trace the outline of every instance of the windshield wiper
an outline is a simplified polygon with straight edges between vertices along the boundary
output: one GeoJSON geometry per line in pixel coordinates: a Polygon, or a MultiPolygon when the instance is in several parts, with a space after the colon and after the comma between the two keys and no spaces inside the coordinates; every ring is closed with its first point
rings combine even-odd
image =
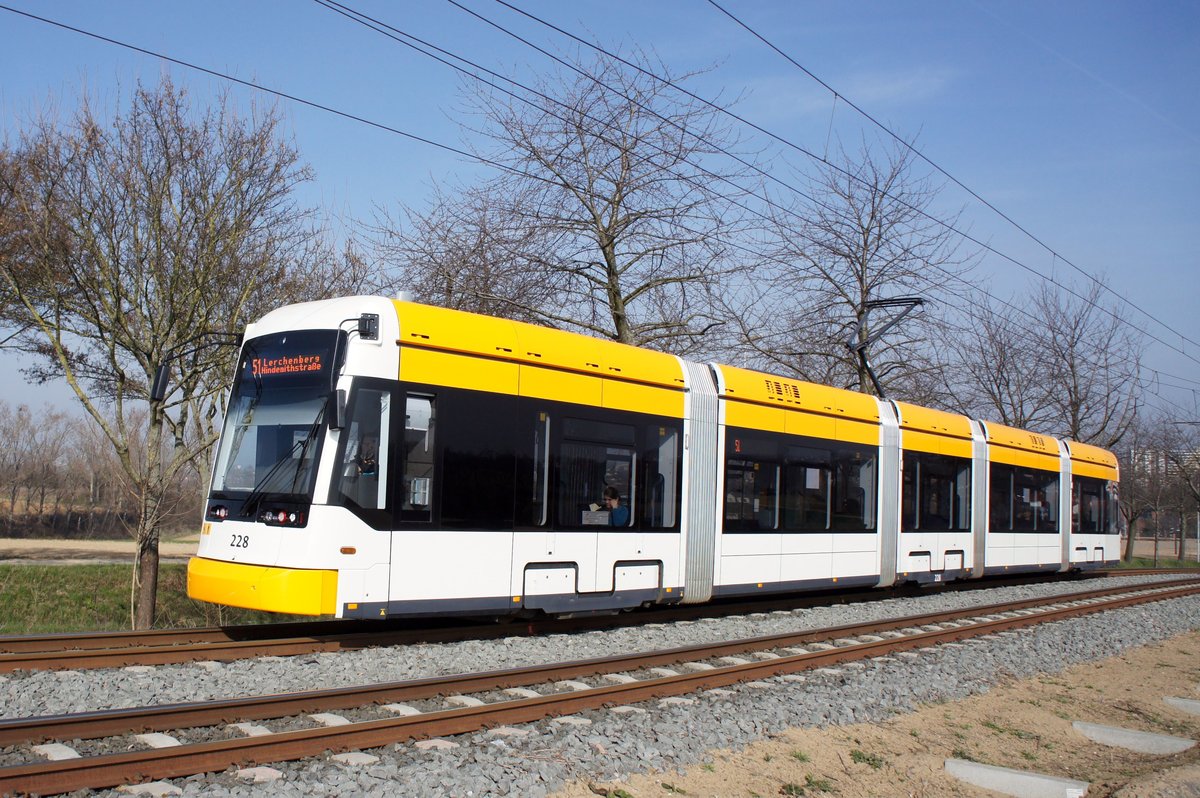
{"type": "Polygon", "coordinates": [[[296,442],[285,456],[280,458],[255,485],[240,507],[238,515],[244,517],[248,509],[253,506],[253,511],[257,513],[258,503],[266,493],[268,484],[278,474],[285,464],[291,463],[298,451],[300,456],[292,482],[291,492],[296,493],[296,486],[308,447],[315,438],[320,429],[329,400],[328,395],[320,407],[306,437],[302,441],[296,442]]]}

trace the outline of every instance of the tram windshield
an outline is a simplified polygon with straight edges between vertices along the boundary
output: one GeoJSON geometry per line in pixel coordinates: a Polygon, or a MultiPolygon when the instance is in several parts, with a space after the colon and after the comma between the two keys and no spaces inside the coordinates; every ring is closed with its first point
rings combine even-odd
{"type": "MultiPolygon", "coordinates": [[[[310,501],[331,390],[333,365],[339,332],[330,330],[308,330],[274,334],[255,338],[245,344],[231,395],[217,454],[212,487],[213,498],[246,498],[248,506],[254,496],[310,501]]],[[[242,512],[254,512],[254,507],[246,506],[242,512]]]]}

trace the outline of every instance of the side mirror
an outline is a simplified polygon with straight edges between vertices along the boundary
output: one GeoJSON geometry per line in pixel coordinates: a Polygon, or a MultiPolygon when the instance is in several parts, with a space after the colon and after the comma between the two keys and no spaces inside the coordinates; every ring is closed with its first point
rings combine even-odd
{"type": "Polygon", "coordinates": [[[377,340],[379,336],[379,315],[371,313],[362,313],[359,318],[357,330],[362,340],[377,340]]]}
{"type": "Polygon", "coordinates": [[[339,430],[345,428],[346,424],[346,391],[339,389],[334,391],[330,399],[331,411],[329,422],[330,429],[339,430]]]}

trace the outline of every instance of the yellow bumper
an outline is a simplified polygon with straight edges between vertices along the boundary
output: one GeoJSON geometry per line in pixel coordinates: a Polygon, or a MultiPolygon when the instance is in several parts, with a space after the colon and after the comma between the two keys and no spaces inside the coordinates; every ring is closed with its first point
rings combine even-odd
{"type": "Polygon", "coordinates": [[[250,565],[193,557],[188,564],[187,592],[190,598],[225,605],[273,612],[308,615],[336,615],[337,572],[328,570],[295,569],[250,565]]]}

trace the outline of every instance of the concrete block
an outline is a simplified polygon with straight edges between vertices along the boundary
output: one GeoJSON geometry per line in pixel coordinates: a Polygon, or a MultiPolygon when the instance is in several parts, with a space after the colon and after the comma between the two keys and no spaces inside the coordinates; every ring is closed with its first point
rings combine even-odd
{"type": "Polygon", "coordinates": [[[1175,708],[1194,715],[1200,715],[1200,701],[1192,699],[1173,697],[1164,697],[1164,701],[1169,705],[1175,708]]]}
{"type": "Polygon", "coordinates": [[[562,725],[579,726],[587,726],[592,725],[592,721],[589,719],[576,716],[562,716],[553,718],[552,722],[562,725]]]}
{"type": "Polygon", "coordinates": [[[422,714],[421,710],[419,710],[411,706],[402,704],[384,704],[380,708],[393,714],[405,717],[409,717],[422,714]]]}
{"type": "Polygon", "coordinates": [[[717,661],[728,666],[737,666],[750,664],[750,660],[741,657],[731,656],[717,658],[717,661]]]}
{"type": "Polygon", "coordinates": [[[564,680],[555,683],[555,685],[561,689],[569,690],[579,692],[594,689],[588,684],[580,681],[570,680],[564,680]]]}
{"type": "Polygon", "coordinates": [[[50,743],[48,744],[36,745],[32,747],[33,753],[50,761],[59,761],[80,758],[80,754],[72,748],[60,743],[50,743]]]}
{"type": "Polygon", "coordinates": [[[945,766],[947,773],[969,784],[1017,798],[1084,798],[1090,785],[1086,782],[1003,768],[957,759],[946,759],[945,766]]]}
{"type": "Polygon", "coordinates": [[[336,727],[350,725],[351,721],[344,717],[333,713],[320,713],[309,715],[310,719],[326,727],[336,727]]]}
{"type": "Polygon", "coordinates": [[[614,684],[630,684],[639,681],[638,679],[627,674],[619,673],[615,673],[611,674],[606,674],[602,676],[603,679],[614,684]]]}
{"type": "Polygon", "coordinates": [[[140,795],[151,796],[151,798],[162,798],[166,796],[182,795],[182,790],[169,783],[160,781],[134,785],[123,785],[117,788],[118,792],[134,795],[140,795]]]}
{"type": "Polygon", "coordinates": [[[272,734],[271,730],[265,726],[248,723],[235,723],[227,725],[229,728],[247,737],[253,737],[266,736],[272,734]]]}
{"type": "Polygon", "coordinates": [[[283,777],[282,772],[276,769],[264,766],[249,768],[244,768],[237,770],[235,774],[238,778],[251,781],[256,784],[277,781],[283,777]]]}
{"type": "Polygon", "coordinates": [[[445,698],[446,703],[452,706],[465,707],[477,707],[484,706],[485,702],[472,696],[456,695],[452,695],[445,698]]]}
{"type": "Polygon", "coordinates": [[[1082,722],[1074,722],[1073,727],[1084,736],[1093,741],[1105,745],[1119,747],[1141,753],[1161,755],[1180,753],[1195,746],[1195,740],[1082,722]]]}
{"type": "Polygon", "coordinates": [[[414,747],[421,751],[436,750],[449,750],[459,747],[458,743],[448,740],[437,738],[432,739],[421,740],[414,743],[414,747]]]}
{"type": "Polygon", "coordinates": [[[331,759],[336,762],[350,766],[361,767],[371,765],[379,762],[379,757],[361,752],[347,752],[333,755],[331,759]]]}
{"type": "Polygon", "coordinates": [[[528,736],[531,732],[527,729],[508,726],[500,726],[487,730],[488,736],[509,737],[521,737],[528,736]]]}
{"type": "Polygon", "coordinates": [[[541,694],[531,689],[527,688],[518,687],[516,688],[508,688],[503,691],[506,694],[515,698],[519,698],[523,699],[528,698],[534,698],[541,697],[541,694]]]}
{"type": "Polygon", "coordinates": [[[181,744],[179,740],[169,735],[161,733],[147,733],[135,735],[135,739],[147,746],[151,748],[158,749],[180,746],[181,744]]]}

